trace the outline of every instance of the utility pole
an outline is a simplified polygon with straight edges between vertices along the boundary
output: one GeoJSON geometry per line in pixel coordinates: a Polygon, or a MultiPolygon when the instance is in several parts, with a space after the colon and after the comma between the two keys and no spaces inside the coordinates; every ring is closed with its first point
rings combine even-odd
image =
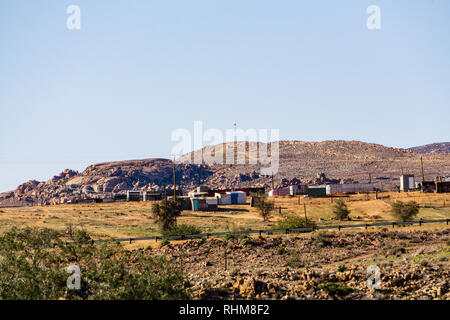
{"type": "Polygon", "coordinates": [[[274,183],[273,174],[272,172],[271,178],[272,190],[274,190],[274,183]]]}
{"type": "Polygon", "coordinates": [[[424,173],[423,160],[422,156],[420,157],[421,163],[422,178],[422,186],[423,188],[424,178],[424,173]]]}
{"type": "Polygon", "coordinates": [[[173,190],[174,201],[176,201],[176,170],[175,161],[175,157],[173,157],[173,187],[174,185],[173,190]]]}
{"type": "Polygon", "coordinates": [[[371,173],[369,173],[369,184],[371,184],[371,173]]]}

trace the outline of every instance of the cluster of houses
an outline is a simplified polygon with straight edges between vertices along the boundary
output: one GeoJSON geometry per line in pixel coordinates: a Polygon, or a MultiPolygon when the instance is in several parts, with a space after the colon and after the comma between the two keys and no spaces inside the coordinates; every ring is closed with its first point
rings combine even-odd
{"type": "Polygon", "coordinates": [[[310,197],[324,197],[335,194],[345,193],[349,193],[372,192],[377,190],[372,184],[354,183],[356,184],[337,184],[315,185],[293,185],[285,187],[273,189],[274,190],[269,191],[269,196],[284,196],[288,195],[292,196],[299,195],[306,195],[310,197]]]}
{"type": "MultiPolygon", "coordinates": [[[[214,211],[218,210],[218,205],[232,205],[247,204],[247,197],[253,193],[260,192],[260,188],[247,188],[231,190],[213,190],[205,186],[201,186],[185,195],[184,196],[182,190],[177,190],[176,193],[177,198],[182,200],[183,210],[204,211],[214,211]]],[[[129,190],[126,194],[126,201],[148,201],[161,200],[166,197],[171,198],[173,197],[173,190],[160,192],[136,191],[129,190]]]]}
{"type": "Polygon", "coordinates": [[[414,181],[414,175],[409,174],[407,175],[402,175],[400,179],[400,191],[409,192],[407,191],[421,190],[422,192],[433,193],[450,193],[450,177],[446,176],[437,176],[434,180],[430,181],[424,181],[421,183],[414,181]]]}
{"type": "MultiPolygon", "coordinates": [[[[219,205],[239,205],[246,204],[248,196],[256,197],[266,193],[264,188],[246,188],[214,190],[206,186],[200,186],[185,195],[182,190],[176,190],[175,194],[177,198],[182,200],[183,210],[204,211],[217,211],[219,205]]],[[[372,183],[354,183],[352,184],[336,184],[314,185],[292,185],[273,189],[268,192],[268,196],[289,196],[304,195],[310,197],[324,197],[339,194],[364,193],[379,191],[372,183]]],[[[414,175],[410,174],[403,174],[400,178],[400,184],[399,191],[407,192],[417,190],[424,192],[446,193],[450,192],[450,177],[437,177],[432,181],[424,181],[418,184],[415,180],[414,175]]],[[[154,201],[161,200],[167,197],[170,198],[174,196],[174,190],[160,191],[137,191],[129,190],[126,194],[115,196],[114,200],[119,201],[154,201]]],[[[251,197],[250,204],[253,202],[251,197]]]]}

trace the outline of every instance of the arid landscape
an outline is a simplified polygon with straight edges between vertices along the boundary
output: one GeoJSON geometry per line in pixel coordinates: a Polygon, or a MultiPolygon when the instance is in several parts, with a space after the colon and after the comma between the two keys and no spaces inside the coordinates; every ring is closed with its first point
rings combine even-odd
{"type": "MultiPolygon", "coordinates": [[[[220,211],[208,212],[183,211],[177,223],[192,225],[204,232],[228,231],[232,236],[206,238],[183,241],[138,241],[123,244],[124,248],[132,253],[143,252],[148,255],[164,255],[181,266],[186,274],[191,299],[378,299],[450,299],[449,287],[450,229],[445,223],[403,227],[356,228],[339,231],[316,231],[302,234],[242,235],[240,231],[251,230],[269,230],[276,227],[277,222],[288,216],[304,217],[306,209],[307,218],[315,221],[318,226],[354,224],[392,221],[391,204],[395,201],[416,201],[420,207],[417,219],[450,219],[450,194],[435,194],[386,192],[378,194],[379,200],[374,199],[375,194],[359,194],[343,197],[350,210],[350,220],[337,222],[332,213],[332,205],[338,198],[275,197],[275,209],[269,221],[263,221],[256,209],[247,205],[221,206],[220,211]],[[381,289],[368,289],[367,280],[371,274],[366,271],[371,264],[379,267],[381,289]]],[[[47,228],[64,232],[68,230],[85,230],[95,239],[100,239],[162,235],[151,214],[151,208],[154,202],[122,202],[120,203],[74,204],[12,208],[1,208],[0,213],[1,234],[13,226],[47,228]]]]}
{"type": "MultiPolygon", "coordinates": [[[[217,211],[202,211],[184,210],[177,216],[175,225],[188,227],[196,233],[226,232],[226,236],[212,236],[189,240],[149,240],[122,242],[119,253],[113,256],[122,257],[124,265],[133,275],[137,266],[145,266],[136,259],[157,259],[162,255],[171,262],[155,262],[155,269],[171,264],[179,278],[173,280],[178,292],[170,298],[183,297],[193,299],[282,299],[377,299],[439,299],[448,300],[450,296],[450,230],[446,222],[409,226],[359,227],[340,230],[317,230],[301,233],[272,233],[287,219],[304,219],[319,227],[356,225],[398,221],[392,212],[395,203],[414,203],[418,210],[412,220],[450,219],[450,193],[397,192],[401,172],[414,174],[421,181],[421,156],[423,161],[425,179],[448,175],[450,171],[449,144],[434,144],[406,150],[355,141],[332,141],[316,142],[282,141],[280,145],[280,169],[274,180],[275,187],[296,184],[308,184],[372,182],[379,192],[344,194],[317,198],[300,195],[269,197],[273,204],[269,217],[264,219],[259,208],[250,206],[250,196],[245,204],[219,205],[217,211]],[[379,271],[379,288],[373,289],[366,284],[374,269],[367,271],[370,265],[379,271]],[[338,219],[334,211],[337,203],[343,203],[350,213],[347,219],[338,219]],[[242,234],[250,230],[264,230],[261,234],[242,234]]],[[[11,232],[33,233],[27,241],[36,241],[34,233],[43,232],[43,242],[46,232],[56,232],[64,241],[73,240],[73,235],[84,232],[93,240],[163,236],[165,232],[156,218],[154,206],[160,201],[121,201],[98,203],[67,203],[75,199],[95,198],[106,199],[129,190],[161,190],[173,188],[173,163],[166,159],[148,159],[103,163],[89,166],[81,173],[68,169],[46,182],[30,181],[9,192],[0,195],[0,240],[9,245],[11,232]]],[[[178,187],[188,191],[200,185],[216,188],[271,186],[271,177],[259,175],[260,165],[186,164],[192,153],[179,158],[175,167],[178,187]]],[[[57,292],[50,292],[48,296],[64,299],[124,298],[128,293],[115,288],[111,291],[88,289],[75,295],[59,286],[57,292]]],[[[92,260],[69,255],[68,260],[78,259],[87,271],[92,260]]],[[[111,286],[109,279],[104,283],[89,282],[86,287],[111,286]]],[[[240,145],[225,144],[215,149],[223,151],[240,145]]],[[[249,145],[242,146],[247,160],[250,156],[249,145]]],[[[164,298],[164,288],[151,297],[164,298]]],[[[108,258],[99,265],[116,264],[108,258]]],[[[8,298],[18,297],[6,292],[1,295],[8,298]]],[[[112,269],[104,269],[102,273],[109,276],[112,269]]],[[[19,233],[17,241],[28,237],[19,233]]],[[[57,266],[64,263],[56,256],[57,266]]],[[[147,281],[138,275],[135,281],[147,281]]],[[[211,152],[211,147],[197,152],[211,152]]],[[[104,259],[100,253],[93,260],[104,259]]],[[[19,287],[16,294],[24,294],[19,287]]],[[[150,293],[143,289],[143,297],[150,293]]]]}

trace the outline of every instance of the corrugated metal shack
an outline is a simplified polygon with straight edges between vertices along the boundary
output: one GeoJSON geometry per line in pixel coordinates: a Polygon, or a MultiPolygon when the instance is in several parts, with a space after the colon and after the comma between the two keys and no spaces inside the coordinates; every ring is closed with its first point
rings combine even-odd
{"type": "Polygon", "coordinates": [[[283,187],[281,188],[277,188],[269,191],[268,195],[271,196],[286,196],[291,195],[291,191],[289,187],[283,187]]]}
{"type": "Polygon", "coordinates": [[[415,190],[415,188],[414,175],[410,174],[405,174],[400,177],[400,191],[406,192],[415,190]]]}
{"type": "Polygon", "coordinates": [[[270,196],[286,196],[291,195],[289,196],[301,195],[306,194],[307,190],[307,186],[305,185],[292,185],[290,186],[284,187],[273,189],[275,190],[270,190],[268,194],[270,196]]]}
{"type": "Polygon", "coordinates": [[[127,192],[127,201],[141,201],[141,191],[129,190],[127,192]]]}
{"type": "Polygon", "coordinates": [[[190,198],[191,203],[193,212],[194,211],[214,211],[218,210],[218,199],[214,197],[207,197],[199,198],[201,197],[197,198],[190,198]]]}
{"type": "Polygon", "coordinates": [[[224,193],[234,191],[241,191],[246,193],[246,196],[265,194],[265,188],[263,187],[253,187],[249,188],[245,188],[225,189],[219,189],[215,190],[215,189],[208,190],[208,196],[213,196],[217,193],[224,193]]]}
{"type": "Polygon", "coordinates": [[[144,191],[143,194],[143,201],[158,201],[163,199],[164,197],[164,193],[159,191],[144,191]]]}
{"type": "Polygon", "coordinates": [[[354,183],[356,184],[330,184],[326,186],[326,194],[329,195],[343,193],[354,193],[367,192],[371,192],[375,191],[375,189],[374,185],[370,184],[354,183]]]}
{"type": "Polygon", "coordinates": [[[326,187],[325,185],[322,185],[318,186],[308,186],[307,193],[308,196],[311,197],[326,197],[327,193],[326,192],[326,187]]]}
{"type": "Polygon", "coordinates": [[[216,193],[215,192],[215,196],[218,200],[218,203],[221,205],[231,205],[232,203],[231,196],[230,194],[216,193]]]}
{"type": "Polygon", "coordinates": [[[450,193],[450,181],[424,181],[422,185],[422,191],[432,193],[432,192],[437,193],[450,193]]]}
{"type": "Polygon", "coordinates": [[[231,204],[246,204],[246,193],[242,191],[232,191],[230,192],[226,192],[227,195],[230,195],[231,199],[231,204]]]}

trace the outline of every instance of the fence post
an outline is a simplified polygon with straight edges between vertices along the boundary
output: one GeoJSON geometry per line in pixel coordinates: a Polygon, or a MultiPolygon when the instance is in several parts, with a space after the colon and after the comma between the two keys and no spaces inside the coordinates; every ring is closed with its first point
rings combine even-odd
{"type": "Polygon", "coordinates": [[[395,226],[395,222],[393,222],[392,225],[393,229],[395,226]]]}
{"type": "Polygon", "coordinates": [[[365,228],[367,231],[368,228],[368,224],[365,224],[365,228]]]}
{"type": "Polygon", "coordinates": [[[130,238],[129,240],[129,244],[131,244],[132,243],[132,239],[130,238]]]}
{"type": "Polygon", "coordinates": [[[446,219],[446,223],[448,226],[449,219],[446,219]]]}
{"type": "Polygon", "coordinates": [[[338,227],[338,231],[340,231],[341,230],[341,226],[339,225],[338,227]]]}
{"type": "Polygon", "coordinates": [[[259,230],[259,237],[263,236],[262,235],[262,230],[259,230]]]}
{"type": "Polygon", "coordinates": [[[419,222],[419,226],[422,226],[422,219],[423,221],[422,217],[419,222]]]}

